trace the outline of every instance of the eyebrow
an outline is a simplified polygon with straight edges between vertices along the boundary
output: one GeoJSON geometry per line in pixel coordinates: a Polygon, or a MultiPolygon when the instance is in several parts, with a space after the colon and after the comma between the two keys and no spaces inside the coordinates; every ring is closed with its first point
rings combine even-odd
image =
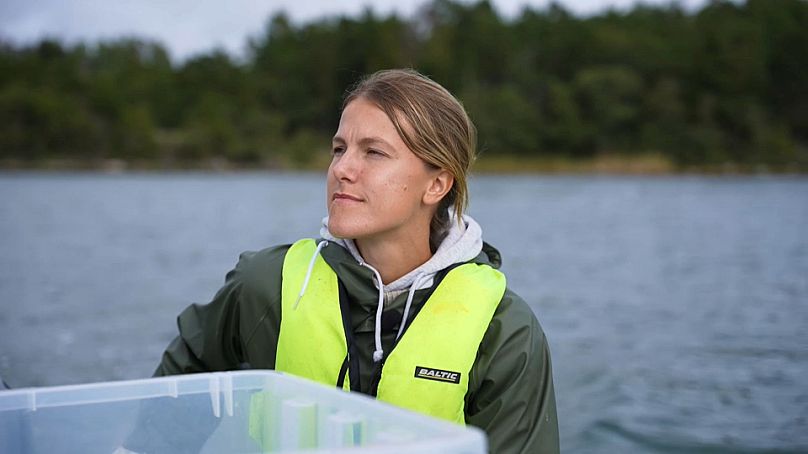
{"type": "MultiPolygon", "coordinates": [[[[365,146],[375,144],[380,144],[385,146],[391,150],[389,151],[394,151],[395,149],[392,144],[380,137],[376,136],[372,136],[370,137],[366,137],[359,140],[359,145],[365,146]]],[[[338,136],[334,136],[331,142],[346,143],[346,141],[342,137],[338,136]]]]}

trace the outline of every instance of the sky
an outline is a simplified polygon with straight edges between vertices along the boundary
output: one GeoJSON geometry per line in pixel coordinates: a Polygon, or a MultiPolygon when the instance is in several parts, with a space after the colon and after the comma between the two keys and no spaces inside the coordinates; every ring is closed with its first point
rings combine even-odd
{"type": "MultiPolygon", "coordinates": [[[[260,35],[269,17],[282,9],[297,23],[303,23],[327,16],[347,15],[356,16],[369,6],[377,13],[384,15],[395,12],[404,17],[409,17],[428,0],[344,0],[276,0],[270,1],[226,0],[1,0],[0,5],[0,39],[19,45],[35,42],[45,37],[55,38],[71,44],[81,41],[91,43],[100,40],[134,36],[158,40],[167,47],[173,59],[184,60],[196,54],[222,49],[233,55],[243,55],[249,37],[260,35]]],[[[560,0],[563,6],[574,13],[584,15],[595,14],[609,8],[625,9],[632,6],[636,0],[560,0]]],[[[495,7],[504,17],[514,17],[528,4],[536,8],[545,8],[550,0],[491,0],[495,7]]],[[[705,0],[679,0],[679,4],[687,8],[699,8],[705,0]]],[[[643,0],[647,4],[668,4],[671,0],[643,0]]]]}

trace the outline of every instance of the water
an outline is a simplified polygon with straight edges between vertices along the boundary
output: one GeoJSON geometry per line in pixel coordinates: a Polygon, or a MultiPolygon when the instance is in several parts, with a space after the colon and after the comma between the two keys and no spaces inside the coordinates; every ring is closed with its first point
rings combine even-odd
{"type": "MultiPolygon", "coordinates": [[[[788,177],[709,178],[697,177],[656,178],[491,176],[473,178],[471,214],[483,225],[486,239],[501,250],[510,286],[526,298],[540,318],[551,344],[564,452],[732,453],[808,452],[808,201],[808,179],[788,177]]],[[[324,209],[324,182],[317,174],[155,174],[106,176],[91,174],[0,174],[0,374],[14,387],[62,384],[149,377],[175,331],[175,316],[188,304],[211,298],[242,251],[316,235],[324,209]]]]}

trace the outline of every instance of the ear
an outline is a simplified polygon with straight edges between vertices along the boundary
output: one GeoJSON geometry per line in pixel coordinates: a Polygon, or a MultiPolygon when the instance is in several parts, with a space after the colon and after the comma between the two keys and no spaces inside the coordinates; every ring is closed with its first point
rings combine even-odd
{"type": "Polygon", "coordinates": [[[454,178],[452,174],[444,169],[439,169],[432,177],[422,200],[425,205],[436,205],[446,196],[453,186],[454,178]]]}

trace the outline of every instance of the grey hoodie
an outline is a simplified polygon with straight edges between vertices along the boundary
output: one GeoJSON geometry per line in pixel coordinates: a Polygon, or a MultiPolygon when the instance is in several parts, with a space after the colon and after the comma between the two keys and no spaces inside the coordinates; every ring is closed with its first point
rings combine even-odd
{"type": "MultiPolygon", "coordinates": [[[[383,286],[383,290],[389,294],[384,301],[389,301],[402,292],[411,288],[418,276],[425,276],[424,280],[418,280],[418,284],[415,290],[431,287],[433,283],[432,277],[440,271],[456,263],[462,263],[474,259],[482,251],[482,231],[480,225],[468,215],[464,215],[462,224],[458,223],[453,215],[450,215],[450,227],[445,237],[438,248],[430,259],[417,268],[393,282],[383,286]]],[[[353,240],[334,237],[328,230],[328,216],[322,219],[320,234],[323,239],[334,242],[346,248],[358,262],[364,263],[364,259],[359,252],[353,240]]]]}

